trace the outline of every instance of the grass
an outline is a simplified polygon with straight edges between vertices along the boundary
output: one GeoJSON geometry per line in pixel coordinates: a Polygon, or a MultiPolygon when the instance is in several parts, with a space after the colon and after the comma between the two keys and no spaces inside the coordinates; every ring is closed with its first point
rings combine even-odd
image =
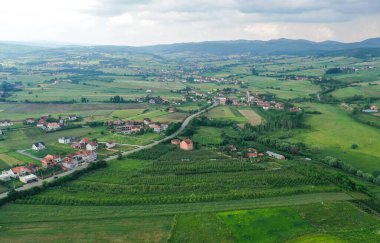
{"type": "Polygon", "coordinates": [[[330,235],[324,234],[320,234],[317,233],[313,234],[309,234],[286,242],[289,243],[327,243],[325,242],[332,243],[343,243],[347,242],[337,237],[330,235]]]}
{"type": "Polygon", "coordinates": [[[223,140],[221,135],[223,130],[224,129],[213,127],[200,127],[197,131],[193,138],[194,142],[195,142],[202,145],[213,144],[218,144],[222,143],[223,140]]]}
{"type": "Polygon", "coordinates": [[[213,242],[217,243],[226,242],[235,242],[234,238],[230,234],[228,229],[224,223],[213,213],[206,213],[204,214],[185,214],[176,216],[174,228],[171,233],[171,237],[169,238],[168,242],[213,242]]]}
{"type": "Polygon", "coordinates": [[[156,216],[154,217],[123,218],[96,220],[68,220],[58,220],[51,222],[33,222],[7,223],[2,219],[0,230],[0,238],[2,242],[28,242],[32,241],[39,242],[164,242],[168,239],[172,217],[168,216],[156,216]]]}
{"type": "Polygon", "coordinates": [[[16,165],[20,165],[25,163],[17,159],[6,154],[0,154],[0,160],[4,162],[8,165],[12,167],[16,165]]]}
{"type": "Polygon", "coordinates": [[[246,117],[247,119],[251,124],[251,125],[256,126],[261,124],[263,120],[262,117],[253,110],[249,109],[239,109],[239,111],[242,115],[246,117]]]}
{"type": "Polygon", "coordinates": [[[312,227],[303,219],[298,214],[296,211],[290,208],[273,208],[271,209],[258,209],[246,211],[239,211],[219,213],[218,215],[222,218],[238,242],[282,242],[286,240],[305,233],[311,231],[312,227]]]}
{"type": "Polygon", "coordinates": [[[306,120],[306,123],[311,129],[301,131],[293,138],[296,140],[300,140],[311,146],[319,147],[324,155],[334,156],[346,162],[351,164],[361,170],[368,172],[372,172],[378,170],[380,167],[380,150],[378,149],[380,145],[380,130],[378,129],[356,121],[342,108],[338,106],[308,103],[303,106],[310,110],[316,110],[323,113],[319,115],[309,115],[306,120]],[[351,145],[355,143],[359,145],[358,149],[351,149],[351,145]]]}
{"type": "Polygon", "coordinates": [[[228,106],[219,106],[207,112],[206,116],[209,118],[216,119],[233,121],[239,123],[244,123],[248,122],[246,118],[236,110],[236,107],[228,106]]]}

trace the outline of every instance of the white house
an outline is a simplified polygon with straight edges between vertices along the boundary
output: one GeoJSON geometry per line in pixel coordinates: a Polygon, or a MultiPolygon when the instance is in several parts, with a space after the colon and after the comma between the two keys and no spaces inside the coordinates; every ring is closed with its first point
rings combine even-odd
{"type": "Polygon", "coordinates": [[[36,175],[32,174],[28,175],[19,177],[19,180],[24,183],[26,184],[29,183],[33,182],[38,181],[38,177],[36,175]]]}
{"type": "Polygon", "coordinates": [[[267,151],[266,154],[271,157],[282,160],[285,160],[285,156],[280,154],[275,153],[270,151],[267,151]]]}
{"type": "Polygon", "coordinates": [[[58,139],[58,143],[63,144],[67,144],[71,143],[72,138],[70,137],[62,137],[58,139]]]}
{"type": "Polygon", "coordinates": [[[46,149],[46,147],[44,143],[45,142],[37,142],[36,144],[35,142],[32,146],[32,149],[36,151],[38,151],[46,149]]]}
{"type": "Polygon", "coordinates": [[[93,151],[97,149],[98,148],[98,144],[95,142],[91,142],[86,145],[86,150],[91,151],[93,151]]]}
{"type": "Polygon", "coordinates": [[[111,148],[115,147],[116,145],[116,143],[114,142],[106,142],[105,144],[108,149],[111,148]]]}
{"type": "Polygon", "coordinates": [[[48,123],[47,125],[47,129],[48,131],[52,131],[57,130],[61,128],[59,124],[55,122],[51,123],[48,123]]]}
{"type": "Polygon", "coordinates": [[[76,121],[78,119],[77,115],[69,115],[68,119],[71,121],[76,121]]]}

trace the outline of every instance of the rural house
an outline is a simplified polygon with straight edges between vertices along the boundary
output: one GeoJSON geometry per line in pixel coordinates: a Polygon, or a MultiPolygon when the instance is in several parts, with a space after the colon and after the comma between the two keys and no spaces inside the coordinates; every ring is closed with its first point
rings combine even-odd
{"type": "Polygon", "coordinates": [[[35,142],[32,146],[32,149],[36,151],[38,151],[46,149],[46,147],[44,143],[45,142],[37,142],[36,144],[35,142]]]}
{"type": "Polygon", "coordinates": [[[14,123],[9,120],[2,120],[4,121],[0,121],[0,126],[5,127],[10,126],[14,125],[12,124],[14,123]]]}
{"type": "Polygon", "coordinates": [[[24,176],[20,176],[19,179],[19,180],[24,183],[26,184],[38,181],[38,177],[36,175],[32,174],[24,176]]]}
{"type": "Polygon", "coordinates": [[[266,154],[271,157],[282,160],[285,160],[285,156],[284,156],[280,154],[275,153],[270,151],[267,151],[266,154]]]}
{"type": "Polygon", "coordinates": [[[56,156],[52,155],[48,154],[50,155],[47,155],[41,160],[42,166],[46,168],[49,167],[53,166],[60,162],[61,161],[61,157],[60,156],[56,156]]]}
{"type": "Polygon", "coordinates": [[[60,129],[61,127],[58,123],[54,122],[52,123],[47,123],[47,126],[46,127],[48,131],[52,131],[60,129]]]}
{"type": "Polygon", "coordinates": [[[91,142],[86,145],[86,150],[91,151],[93,151],[97,149],[98,148],[98,144],[95,142],[91,142]]]}
{"type": "Polygon", "coordinates": [[[58,139],[58,143],[63,144],[68,144],[72,142],[72,138],[70,137],[62,137],[58,139]]]}
{"type": "Polygon", "coordinates": [[[184,150],[189,151],[194,149],[193,143],[190,139],[187,139],[183,140],[180,144],[180,149],[184,150]]]}

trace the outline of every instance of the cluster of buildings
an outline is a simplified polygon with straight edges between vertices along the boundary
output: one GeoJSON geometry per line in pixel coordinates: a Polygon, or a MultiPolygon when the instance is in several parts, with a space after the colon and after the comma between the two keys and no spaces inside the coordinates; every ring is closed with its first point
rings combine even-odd
{"type": "MultiPolygon", "coordinates": [[[[245,154],[247,158],[255,158],[267,156],[275,158],[281,160],[285,160],[286,158],[285,156],[280,154],[269,151],[266,151],[265,154],[263,152],[259,152],[257,149],[253,148],[248,148],[246,154],[245,154]]],[[[228,151],[233,152],[237,152],[238,150],[236,146],[234,145],[228,145],[227,148],[228,151]]]]}
{"type": "MultiPolygon", "coordinates": [[[[73,143],[71,147],[74,149],[85,149],[89,151],[94,151],[98,149],[99,145],[97,142],[93,141],[92,141],[88,138],[84,138],[79,141],[80,142],[74,142],[76,141],[72,140],[73,143]]],[[[67,137],[63,137],[65,138],[59,138],[62,140],[67,139],[67,137]]]]}
{"type": "Polygon", "coordinates": [[[9,120],[3,120],[1,121],[0,122],[0,127],[8,127],[13,125],[13,122],[9,120]]]}
{"type": "MultiPolygon", "coordinates": [[[[252,103],[256,103],[257,106],[261,107],[265,110],[273,109],[280,110],[284,110],[285,108],[284,104],[283,103],[272,100],[273,101],[267,101],[261,97],[262,96],[258,93],[255,93],[253,96],[250,91],[246,91],[246,100],[248,104],[252,103]]],[[[302,110],[300,107],[292,107],[288,109],[290,110],[288,111],[294,112],[298,112],[302,110]]]]}
{"type": "Polygon", "coordinates": [[[33,164],[29,164],[26,166],[18,166],[8,170],[2,171],[0,175],[0,181],[4,182],[8,181],[12,179],[16,179],[18,178],[21,182],[26,183],[32,183],[30,182],[38,181],[38,177],[34,174],[37,170],[38,172],[39,167],[33,164]]]}
{"type": "Polygon", "coordinates": [[[125,122],[120,120],[108,122],[108,126],[112,126],[116,132],[118,132],[126,134],[130,134],[137,133],[148,130],[148,129],[152,129],[154,133],[160,133],[168,128],[169,124],[167,123],[160,123],[154,122],[149,118],[144,118],[143,121],[125,121],[125,122]]]}
{"type": "MultiPolygon", "coordinates": [[[[207,77],[203,76],[193,77],[193,82],[198,83],[209,83],[226,84],[232,84],[236,85],[243,84],[245,83],[243,81],[235,80],[228,80],[223,78],[207,77]]],[[[187,82],[186,80],[185,82],[187,82]]]]}
{"type": "Polygon", "coordinates": [[[70,115],[66,118],[59,117],[59,119],[53,119],[49,116],[44,116],[38,119],[30,118],[25,119],[24,122],[25,124],[30,125],[36,124],[36,126],[47,131],[53,131],[61,129],[62,127],[66,125],[67,121],[71,121],[72,122],[77,120],[79,116],[75,115],[70,115]]]}
{"type": "Polygon", "coordinates": [[[93,162],[97,159],[97,155],[96,152],[87,150],[83,150],[70,154],[63,158],[59,156],[55,155],[48,155],[43,158],[41,162],[43,167],[48,168],[54,166],[59,165],[65,170],[71,170],[82,164],[87,163],[93,162]]]}

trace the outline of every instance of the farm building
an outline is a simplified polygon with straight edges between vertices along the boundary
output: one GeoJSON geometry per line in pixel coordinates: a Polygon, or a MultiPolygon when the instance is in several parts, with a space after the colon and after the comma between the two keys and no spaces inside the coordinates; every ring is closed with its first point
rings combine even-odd
{"type": "Polygon", "coordinates": [[[73,114],[74,115],[69,115],[68,119],[71,121],[76,121],[78,119],[77,115],[73,114]]]}
{"type": "Polygon", "coordinates": [[[46,147],[44,143],[45,142],[37,142],[36,144],[35,142],[32,146],[32,149],[36,151],[38,151],[46,149],[46,147]]]}
{"type": "Polygon", "coordinates": [[[280,154],[275,153],[270,151],[267,151],[266,154],[271,157],[282,160],[285,160],[285,156],[284,156],[280,154]]]}
{"type": "Polygon", "coordinates": [[[38,177],[36,175],[32,174],[28,175],[19,177],[19,180],[24,183],[25,183],[25,184],[34,182],[38,181],[38,177]]]}
{"type": "Polygon", "coordinates": [[[193,143],[190,139],[187,139],[183,140],[180,144],[180,149],[184,150],[189,151],[194,149],[193,143]]]}
{"type": "Polygon", "coordinates": [[[36,122],[34,118],[26,118],[25,121],[26,124],[34,124],[36,122]]]}
{"type": "Polygon", "coordinates": [[[178,139],[173,139],[172,141],[171,139],[171,144],[175,145],[179,145],[181,141],[178,139]]]}

